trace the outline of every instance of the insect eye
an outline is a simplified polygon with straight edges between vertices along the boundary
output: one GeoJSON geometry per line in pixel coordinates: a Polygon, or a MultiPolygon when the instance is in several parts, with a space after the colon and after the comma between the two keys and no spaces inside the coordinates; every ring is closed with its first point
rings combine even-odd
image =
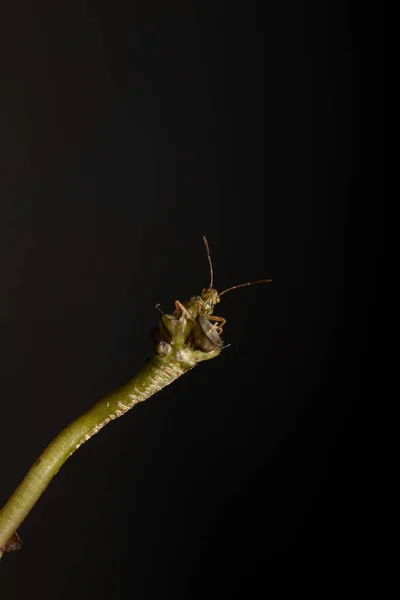
{"type": "Polygon", "coordinates": [[[220,301],[220,297],[217,297],[216,302],[217,303],[221,302],[220,301]]]}
{"type": "Polygon", "coordinates": [[[205,289],[207,288],[202,288],[201,294],[204,295],[207,290],[205,289]]]}

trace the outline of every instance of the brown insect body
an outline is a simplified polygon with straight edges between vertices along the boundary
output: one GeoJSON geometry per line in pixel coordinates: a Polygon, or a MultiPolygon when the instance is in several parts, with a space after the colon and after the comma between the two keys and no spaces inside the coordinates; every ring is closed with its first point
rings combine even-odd
{"type": "Polygon", "coordinates": [[[203,288],[201,294],[196,296],[191,297],[189,301],[183,304],[178,301],[175,302],[177,315],[185,313],[187,317],[195,322],[191,335],[195,345],[204,352],[208,352],[218,347],[222,347],[223,343],[221,336],[226,320],[222,317],[213,315],[215,305],[219,303],[222,295],[234,289],[260,283],[268,282],[272,280],[259,280],[233,286],[220,293],[213,287],[213,271],[210,253],[208,243],[203,235],[203,240],[205,245],[210,269],[210,284],[208,288],[203,288]]]}
{"type": "Polygon", "coordinates": [[[210,352],[223,346],[223,342],[215,326],[206,318],[200,315],[197,320],[196,320],[191,333],[191,337],[195,347],[202,350],[204,352],[210,352]]]}

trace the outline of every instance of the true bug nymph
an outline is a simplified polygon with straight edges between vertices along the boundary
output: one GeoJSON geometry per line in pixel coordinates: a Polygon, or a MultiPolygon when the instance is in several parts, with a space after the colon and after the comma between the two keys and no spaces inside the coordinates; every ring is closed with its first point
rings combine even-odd
{"type": "MultiPolygon", "coordinates": [[[[254,284],[271,282],[267,279],[244,283],[227,288],[220,293],[213,287],[213,270],[210,252],[207,240],[205,236],[202,237],[205,245],[209,265],[210,275],[210,283],[208,288],[203,288],[200,296],[193,296],[187,303],[183,304],[178,301],[175,302],[176,310],[178,315],[184,313],[192,320],[197,321],[201,330],[211,344],[218,346],[222,346],[222,341],[219,336],[221,335],[226,321],[223,317],[213,315],[215,305],[219,303],[222,295],[237,288],[249,286],[254,284]],[[214,321],[213,325],[209,321],[214,321]]],[[[198,327],[197,334],[199,334],[198,327]]]]}

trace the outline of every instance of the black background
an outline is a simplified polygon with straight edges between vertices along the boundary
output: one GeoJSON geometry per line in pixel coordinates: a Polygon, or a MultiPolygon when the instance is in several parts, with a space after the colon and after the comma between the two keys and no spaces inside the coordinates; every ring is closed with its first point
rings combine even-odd
{"type": "Polygon", "coordinates": [[[4,557],[0,566],[0,593],[11,600],[35,591],[43,600],[75,598],[199,599],[267,594],[282,568],[281,587],[300,576],[323,592],[348,579],[356,583],[356,561],[364,541],[361,524],[357,401],[368,366],[369,315],[374,296],[376,219],[370,198],[376,193],[374,139],[376,135],[376,15],[366,2],[361,20],[341,2],[175,2],[165,3],[26,3],[14,6],[2,20],[3,34],[1,112],[1,329],[0,504],[4,503],[32,463],[56,433],[93,403],[139,370],[153,351],[150,333],[158,318],[155,303],[170,313],[175,299],[183,301],[209,283],[202,234],[209,238],[217,288],[269,276],[274,283],[236,291],[224,297],[216,312],[227,319],[223,339],[231,344],[218,359],[205,363],[102,431],[67,462],[20,529],[24,550],[4,557]]]}

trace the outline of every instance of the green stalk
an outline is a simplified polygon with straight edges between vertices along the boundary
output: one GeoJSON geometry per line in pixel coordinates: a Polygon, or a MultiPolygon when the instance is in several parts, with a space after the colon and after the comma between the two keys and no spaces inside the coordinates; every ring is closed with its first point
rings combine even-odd
{"type": "Polygon", "coordinates": [[[111,421],[123,415],[137,404],[145,400],[194,367],[198,362],[213,358],[219,354],[221,349],[219,344],[204,352],[204,340],[199,340],[199,335],[193,336],[193,328],[198,329],[196,321],[187,318],[187,312],[176,313],[172,315],[163,315],[160,324],[161,340],[157,347],[157,353],[149,363],[132,379],[115,391],[98,402],[64,429],[49,445],[35,462],[25,477],[0,512],[0,558],[3,552],[18,549],[21,545],[16,530],[24,520],[61,467],[75,451],[111,421]]]}

